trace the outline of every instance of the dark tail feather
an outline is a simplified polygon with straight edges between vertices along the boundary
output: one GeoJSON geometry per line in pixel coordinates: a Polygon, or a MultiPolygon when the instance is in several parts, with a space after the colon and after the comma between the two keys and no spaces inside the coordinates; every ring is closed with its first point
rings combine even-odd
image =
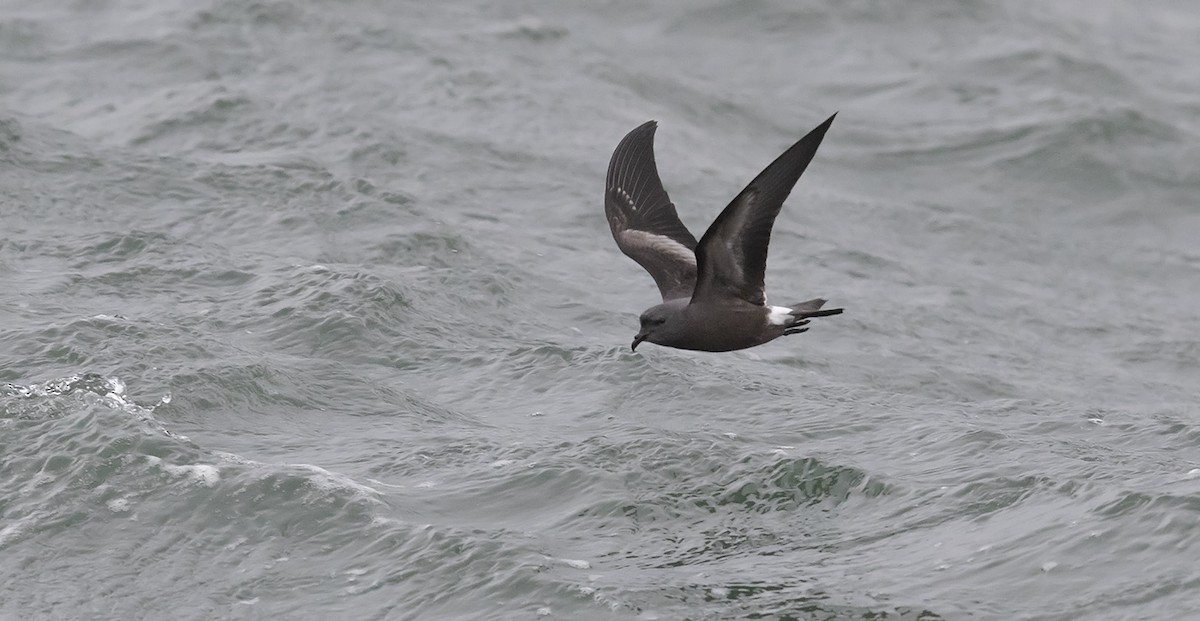
{"type": "Polygon", "coordinates": [[[791,314],[799,319],[806,319],[814,317],[822,317],[840,314],[845,310],[841,308],[821,310],[821,308],[827,301],[822,298],[817,298],[808,301],[796,304],[791,306],[791,314]]]}

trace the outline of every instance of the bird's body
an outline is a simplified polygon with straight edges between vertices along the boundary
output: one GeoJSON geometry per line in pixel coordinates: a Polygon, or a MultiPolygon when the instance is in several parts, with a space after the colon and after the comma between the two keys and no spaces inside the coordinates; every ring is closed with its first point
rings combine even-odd
{"type": "Polygon", "coordinates": [[[641,314],[641,328],[632,345],[634,349],[643,341],[676,348],[716,352],[742,349],[766,343],[780,336],[804,332],[811,318],[842,313],[842,309],[820,310],[826,300],[820,298],[786,307],[768,306],[763,292],[767,247],[773,222],[788,194],[812,158],[834,117],[830,117],[768,166],[725,208],[698,242],[681,222],[659,179],[653,153],[653,137],[656,125],[652,120],[630,132],[617,147],[610,163],[607,181],[605,211],[617,246],[652,274],[664,301],[641,314]]]}

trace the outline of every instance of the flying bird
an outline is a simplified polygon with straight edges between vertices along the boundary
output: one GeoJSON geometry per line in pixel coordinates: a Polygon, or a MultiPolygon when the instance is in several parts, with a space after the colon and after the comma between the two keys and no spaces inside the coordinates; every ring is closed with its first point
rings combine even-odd
{"type": "Polygon", "coordinates": [[[818,298],[788,306],[768,306],[763,288],[769,240],[773,223],[789,193],[813,158],[836,113],[779,156],[733,199],[697,241],[680,219],[659,178],[652,147],[657,123],[651,120],[629,132],[616,147],[607,172],[605,214],[618,247],[650,273],[659,288],[663,302],[641,313],[639,330],[632,343],[633,351],[642,341],[682,349],[717,352],[738,350],[763,344],[781,336],[806,332],[811,318],[842,314],[843,308],[821,309],[827,300],[818,298]]]}

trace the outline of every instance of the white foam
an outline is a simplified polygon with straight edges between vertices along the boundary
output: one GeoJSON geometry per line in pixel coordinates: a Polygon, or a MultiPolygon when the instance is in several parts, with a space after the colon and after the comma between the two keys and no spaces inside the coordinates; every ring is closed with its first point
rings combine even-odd
{"type": "Polygon", "coordinates": [[[391,488],[396,489],[404,489],[407,487],[402,484],[398,484],[388,483],[372,478],[367,478],[366,480],[373,485],[381,487],[391,488]]]}
{"type": "MultiPolygon", "coordinates": [[[[307,472],[306,480],[311,487],[321,491],[349,491],[360,497],[376,502],[382,502],[377,498],[383,495],[378,490],[358,482],[345,475],[335,473],[318,466],[310,464],[271,464],[253,460],[231,453],[216,451],[214,453],[223,464],[229,464],[258,470],[263,468],[276,473],[279,467],[299,469],[307,472]]],[[[405,486],[382,484],[389,487],[402,488],[405,486]]],[[[373,483],[380,483],[372,479],[366,479],[373,483]]]]}
{"type": "Polygon", "coordinates": [[[156,431],[168,436],[186,439],[176,435],[169,431],[151,415],[153,408],[144,408],[130,399],[125,382],[117,377],[104,377],[90,374],[82,376],[76,375],[27,386],[5,385],[10,389],[16,391],[17,395],[26,398],[70,396],[76,398],[85,399],[87,403],[98,403],[131,414],[152,427],[156,431]],[[101,380],[102,385],[96,381],[101,380]]]}
{"type": "Polygon", "coordinates": [[[198,484],[208,487],[213,487],[220,479],[220,471],[216,466],[205,464],[175,465],[166,463],[160,458],[148,455],[147,459],[152,465],[156,465],[173,476],[186,478],[198,484]]]}
{"type": "Polygon", "coordinates": [[[15,540],[23,535],[29,525],[45,517],[41,512],[34,512],[1,529],[0,527],[0,548],[2,548],[11,541],[15,540]]]}
{"type": "Polygon", "coordinates": [[[213,451],[213,455],[217,457],[224,463],[240,465],[263,465],[259,462],[256,462],[236,454],[220,451],[213,451]]]}
{"type": "Polygon", "coordinates": [[[224,550],[229,551],[234,551],[242,545],[248,542],[248,538],[244,537],[241,537],[224,546],[224,550]]]}
{"type": "Polygon", "coordinates": [[[13,540],[20,536],[23,530],[23,525],[20,521],[19,522],[0,528],[0,547],[4,546],[11,540],[13,540]]]}
{"type": "Polygon", "coordinates": [[[116,377],[106,378],[106,382],[110,389],[111,393],[118,395],[122,395],[126,392],[126,387],[123,381],[116,377]]]}
{"type": "Polygon", "coordinates": [[[190,479],[199,484],[209,487],[213,487],[220,479],[220,473],[218,468],[214,466],[205,464],[197,464],[193,465],[176,466],[178,473],[190,479]]]}
{"type": "Polygon", "coordinates": [[[373,500],[382,495],[379,491],[357,482],[346,476],[334,473],[317,466],[309,464],[296,464],[296,467],[312,472],[315,476],[310,478],[310,484],[314,487],[323,491],[340,490],[351,491],[373,500]]]}

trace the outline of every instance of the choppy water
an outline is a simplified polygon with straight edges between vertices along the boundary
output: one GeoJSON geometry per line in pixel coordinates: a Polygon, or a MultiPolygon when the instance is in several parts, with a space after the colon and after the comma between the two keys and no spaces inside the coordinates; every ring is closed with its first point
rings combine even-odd
{"type": "Polygon", "coordinates": [[[0,619],[1186,619],[1200,614],[1200,62],[1200,8],[1173,2],[752,2],[458,3],[78,0],[60,3],[0,1],[0,619]],[[848,310],[809,331],[747,352],[718,355],[629,346],[639,311],[657,301],[653,282],[615,248],[602,215],[602,177],[615,142],[644,119],[657,118],[660,171],[685,220],[696,234],[763,165],[836,109],[839,117],[776,225],[767,289],[777,303],[824,296],[848,310]]]}

